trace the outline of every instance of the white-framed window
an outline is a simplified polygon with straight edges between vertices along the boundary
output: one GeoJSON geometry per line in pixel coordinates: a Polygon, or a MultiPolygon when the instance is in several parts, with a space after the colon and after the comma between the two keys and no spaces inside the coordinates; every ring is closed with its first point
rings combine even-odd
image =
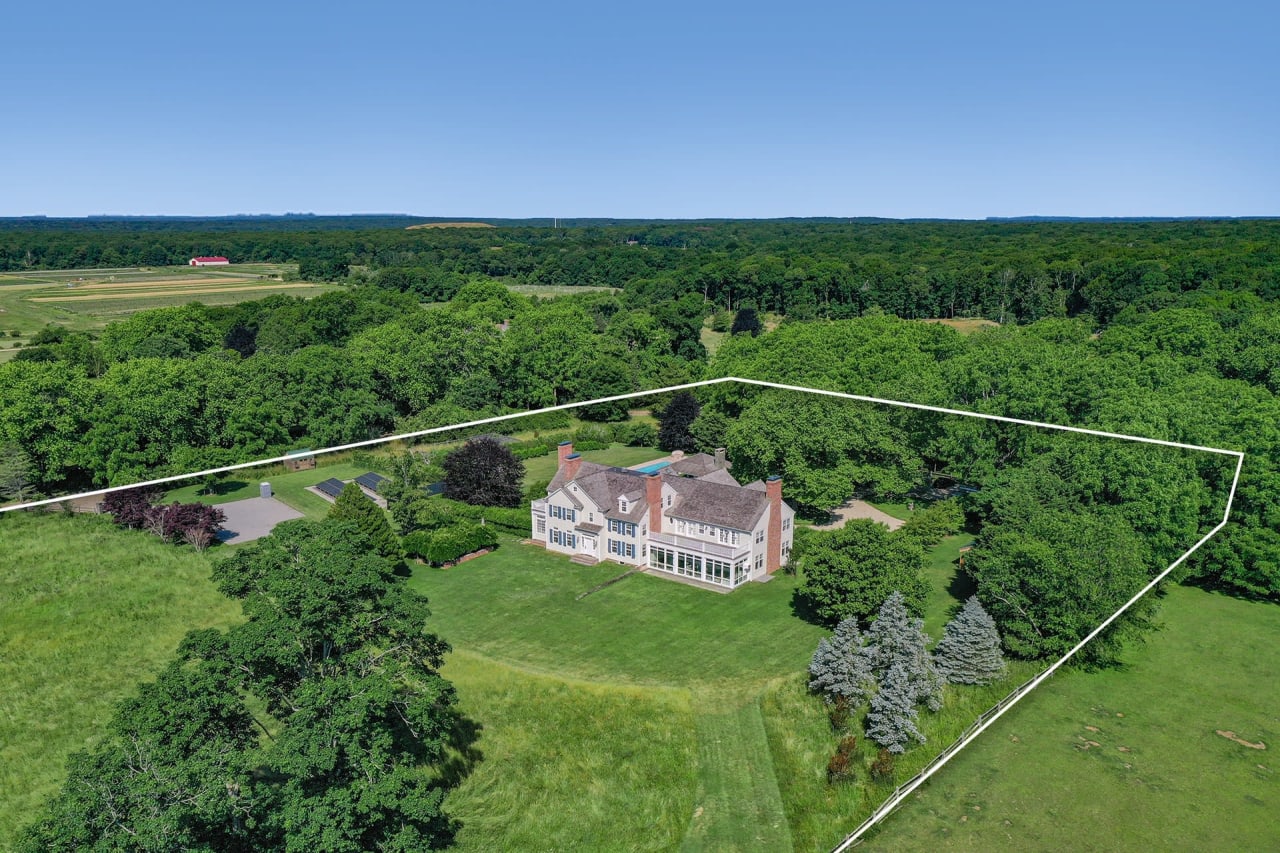
{"type": "Polygon", "coordinates": [[[649,551],[649,564],[652,568],[668,572],[674,572],[675,560],[675,556],[673,552],[667,549],[656,546],[649,551]]]}
{"type": "Polygon", "coordinates": [[[571,548],[576,547],[577,541],[577,537],[573,534],[553,527],[550,532],[550,543],[571,548]]]}
{"type": "Polygon", "coordinates": [[[755,559],[755,565],[754,567],[757,572],[762,568],[763,564],[764,557],[763,553],[757,553],[755,559]]]}
{"type": "Polygon", "coordinates": [[[755,539],[755,543],[758,544],[762,543],[764,539],[764,531],[765,530],[761,529],[756,532],[755,539]]]}
{"type": "Polygon", "coordinates": [[[607,549],[610,554],[632,558],[635,558],[635,544],[624,542],[619,540],[609,539],[607,542],[607,549]]]}
{"type": "Polygon", "coordinates": [[[628,508],[629,506],[628,501],[624,498],[620,498],[619,505],[620,511],[624,513],[628,512],[628,508]]]}
{"type": "Polygon", "coordinates": [[[781,524],[781,529],[785,531],[786,530],[790,529],[791,523],[791,518],[787,517],[784,517],[781,524]]]}
{"type": "Polygon", "coordinates": [[[567,508],[554,505],[548,505],[548,515],[552,518],[566,520],[572,522],[576,521],[576,510],[572,508],[567,508]]]}
{"type": "Polygon", "coordinates": [[[634,537],[636,533],[636,523],[617,519],[608,519],[608,528],[609,532],[634,537]]]}
{"type": "Polygon", "coordinates": [[[673,499],[671,495],[667,495],[665,501],[665,506],[669,508],[672,506],[672,501],[673,499]]]}
{"type": "Polygon", "coordinates": [[[536,532],[541,535],[545,533],[546,529],[546,523],[545,519],[540,517],[536,522],[536,532]]]}

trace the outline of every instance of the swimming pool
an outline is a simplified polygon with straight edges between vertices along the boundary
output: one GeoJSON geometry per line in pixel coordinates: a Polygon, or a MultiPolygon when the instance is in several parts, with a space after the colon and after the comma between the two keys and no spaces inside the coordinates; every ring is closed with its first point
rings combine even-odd
{"type": "Polygon", "coordinates": [[[663,460],[633,469],[647,474],[653,473],[666,467],[671,464],[670,461],[663,460]]]}

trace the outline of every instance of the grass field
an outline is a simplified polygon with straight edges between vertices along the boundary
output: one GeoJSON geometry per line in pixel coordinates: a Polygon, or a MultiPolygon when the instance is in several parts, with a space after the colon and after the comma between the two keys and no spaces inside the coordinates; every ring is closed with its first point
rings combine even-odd
{"type": "Polygon", "coordinates": [[[865,849],[891,851],[938,850],[1273,850],[1280,846],[1280,772],[1273,752],[1280,746],[1280,613],[1275,604],[1245,602],[1191,588],[1172,587],[1162,605],[1164,629],[1130,652],[1123,668],[1092,673],[1071,670],[1054,677],[993,725],[877,830],[865,849]],[[1250,748],[1219,734],[1225,732],[1266,749],[1250,748]]]}
{"type": "Polygon", "coordinates": [[[295,269],[295,265],[269,264],[239,264],[222,267],[166,267],[0,273],[0,352],[0,360],[11,358],[17,351],[16,343],[25,344],[35,332],[49,323],[80,331],[98,331],[114,319],[142,310],[199,302],[207,304],[228,304],[280,293],[308,298],[333,289],[337,285],[282,281],[284,274],[295,269]]]}
{"type": "Polygon", "coordinates": [[[560,296],[578,293],[602,292],[619,293],[621,288],[602,286],[537,285],[513,284],[507,284],[508,290],[528,296],[560,296]]]}
{"type": "Polygon", "coordinates": [[[970,334],[983,329],[998,328],[1000,324],[995,321],[981,318],[930,318],[917,321],[935,323],[952,328],[962,334],[970,334]]]}
{"type": "Polygon", "coordinates": [[[120,531],[104,518],[9,512],[0,516],[0,709],[0,850],[9,849],[16,830],[30,819],[40,803],[60,786],[67,755],[97,743],[117,701],[134,692],[137,683],[154,675],[171,658],[179,640],[191,629],[231,624],[239,615],[239,605],[219,594],[209,579],[210,565],[205,556],[164,544],[145,533],[120,531]]]}
{"type": "Polygon", "coordinates": [[[493,228],[497,227],[489,223],[468,221],[458,221],[456,222],[440,222],[424,223],[408,226],[407,225],[406,230],[438,229],[441,228],[493,228]]]}
{"type": "MultiPolygon", "coordinates": [[[[457,686],[461,708],[481,726],[476,746],[484,756],[447,802],[462,825],[461,850],[823,850],[838,842],[888,790],[867,784],[827,786],[824,766],[835,744],[822,704],[805,689],[802,671],[822,630],[793,616],[790,599],[798,579],[784,575],[722,596],[642,573],[576,601],[576,595],[621,572],[617,565],[582,567],[506,538],[498,551],[447,570],[418,568],[408,582],[432,599],[431,627],[454,645],[444,672],[457,686]]],[[[1175,586],[1164,603],[1165,629],[1129,653],[1126,667],[1095,673],[1067,672],[1046,683],[963,752],[873,835],[865,850],[1233,850],[1274,849],[1280,793],[1271,754],[1279,741],[1280,609],[1175,586]]],[[[163,664],[186,629],[232,621],[238,609],[208,583],[208,559],[92,518],[9,514],[0,523],[0,850],[60,778],[66,755],[99,737],[112,703],[163,664]]],[[[1008,689],[949,688],[948,704],[938,716],[923,712],[931,742],[900,760],[897,778],[903,780],[1008,689]]],[[[926,622],[935,633],[956,601],[955,554],[967,536],[951,537],[931,555],[927,570],[935,589],[926,622]]],[[[337,465],[285,476],[309,483],[346,469],[337,465]]],[[[1010,684],[1024,679],[1033,667],[1024,664],[1011,673],[1010,684]]],[[[281,494],[293,486],[271,477],[281,494]]]]}

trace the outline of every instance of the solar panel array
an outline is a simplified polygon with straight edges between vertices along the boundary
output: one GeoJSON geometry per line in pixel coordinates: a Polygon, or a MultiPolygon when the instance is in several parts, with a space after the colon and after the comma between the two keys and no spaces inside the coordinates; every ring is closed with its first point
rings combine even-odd
{"type": "Polygon", "coordinates": [[[359,485],[371,490],[377,492],[382,484],[388,481],[388,478],[374,472],[368,472],[355,478],[355,482],[359,485]]]}
{"type": "Polygon", "coordinates": [[[342,481],[335,478],[330,478],[320,483],[316,484],[315,488],[322,493],[336,499],[346,485],[342,481]]]}

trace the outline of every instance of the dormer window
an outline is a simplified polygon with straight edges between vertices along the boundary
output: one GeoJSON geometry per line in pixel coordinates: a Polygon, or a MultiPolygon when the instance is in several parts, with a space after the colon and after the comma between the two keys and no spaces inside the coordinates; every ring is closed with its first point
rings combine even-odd
{"type": "Polygon", "coordinates": [[[620,512],[624,513],[628,512],[629,506],[628,502],[626,498],[620,498],[619,502],[619,506],[620,512]]]}

